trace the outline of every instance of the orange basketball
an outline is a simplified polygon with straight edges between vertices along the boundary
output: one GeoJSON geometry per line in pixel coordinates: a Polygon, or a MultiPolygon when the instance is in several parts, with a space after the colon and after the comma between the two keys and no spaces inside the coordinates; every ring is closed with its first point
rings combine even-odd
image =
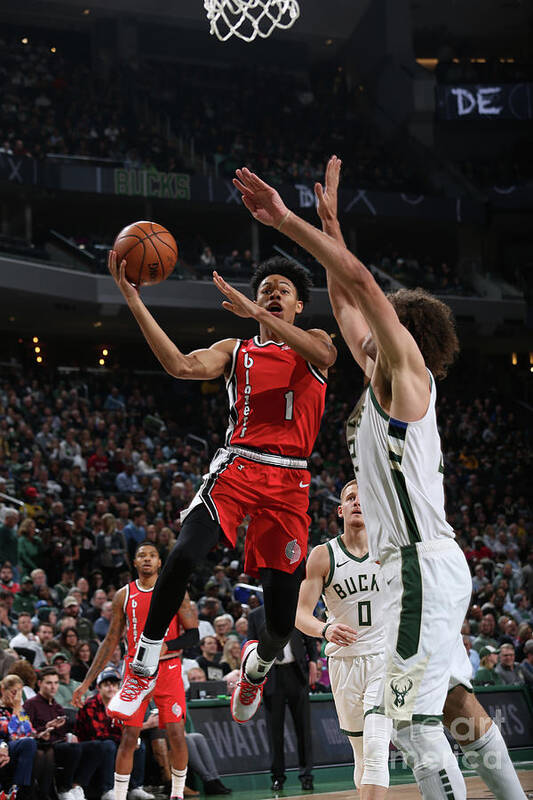
{"type": "Polygon", "coordinates": [[[129,281],[136,286],[156,284],[166,279],[174,269],[178,255],[177,243],[171,233],[164,227],[156,223],[148,221],[139,221],[129,225],[121,230],[116,239],[113,248],[117,253],[117,265],[119,266],[122,260],[126,260],[126,276],[129,281]]]}

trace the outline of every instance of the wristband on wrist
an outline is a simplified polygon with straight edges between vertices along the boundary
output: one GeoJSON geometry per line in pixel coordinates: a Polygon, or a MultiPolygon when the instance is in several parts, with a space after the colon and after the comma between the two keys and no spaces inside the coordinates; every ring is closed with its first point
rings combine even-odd
{"type": "Polygon", "coordinates": [[[324,639],[325,637],[325,635],[328,628],[330,627],[331,623],[327,623],[322,630],[321,635],[324,639]]]}
{"type": "Polygon", "coordinates": [[[285,224],[289,217],[291,213],[291,212],[289,209],[286,214],[281,221],[277,228],[278,231],[281,230],[282,226],[285,224]]]}

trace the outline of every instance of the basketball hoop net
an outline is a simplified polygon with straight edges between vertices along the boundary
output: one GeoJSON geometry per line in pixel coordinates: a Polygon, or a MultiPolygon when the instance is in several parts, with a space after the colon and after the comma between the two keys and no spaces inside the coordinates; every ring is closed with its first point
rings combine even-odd
{"type": "Polygon", "coordinates": [[[299,16],[300,10],[297,0],[204,0],[204,5],[210,25],[210,33],[215,35],[221,41],[225,41],[234,35],[247,42],[254,40],[258,36],[266,39],[275,28],[284,29],[290,28],[299,16]]]}

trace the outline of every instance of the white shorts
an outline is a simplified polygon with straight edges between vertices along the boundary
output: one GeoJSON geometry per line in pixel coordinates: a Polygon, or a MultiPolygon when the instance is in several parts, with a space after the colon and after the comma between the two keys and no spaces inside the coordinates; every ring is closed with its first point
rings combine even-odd
{"type": "Polygon", "coordinates": [[[471,665],[462,640],[461,629],[468,609],[472,590],[471,575],[464,555],[453,539],[443,539],[404,547],[383,562],[382,568],[383,585],[385,592],[385,606],[384,610],[386,659],[383,703],[386,716],[395,720],[422,722],[428,717],[442,719],[443,707],[449,690],[460,683],[470,690],[471,665]]]}
{"type": "Polygon", "coordinates": [[[343,657],[329,657],[328,662],[328,668],[335,705],[341,731],[349,736],[359,736],[363,735],[364,719],[365,715],[380,705],[383,692],[383,684],[385,660],[383,654],[343,657]]]}

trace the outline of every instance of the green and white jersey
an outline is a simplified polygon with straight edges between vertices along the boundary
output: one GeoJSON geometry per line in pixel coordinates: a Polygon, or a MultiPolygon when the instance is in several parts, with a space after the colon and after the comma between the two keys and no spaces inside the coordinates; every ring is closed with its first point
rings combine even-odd
{"type": "Polygon", "coordinates": [[[404,546],[447,538],[454,538],[453,530],[446,520],[444,505],[443,470],[440,438],[436,418],[436,391],[433,376],[428,371],[431,389],[429,406],[423,419],[407,423],[391,418],[379,405],[371,385],[366,389],[348,420],[346,434],[358,485],[360,502],[368,533],[370,558],[383,562],[387,556],[404,546]]]}
{"type": "Polygon", "coordinates": [[[360,559],[350,553],[339,536],[327,543],[330,559],[330,569],[323,588],[323,596],[327,611],[327,623],[343,623],[358,631],[357,642],[343,647],[328,641],[325,650],[326,656],[339,658],[378,654],[384,652],[383,597],[379,565],[370,559],[368,553],[360,559]]]}

